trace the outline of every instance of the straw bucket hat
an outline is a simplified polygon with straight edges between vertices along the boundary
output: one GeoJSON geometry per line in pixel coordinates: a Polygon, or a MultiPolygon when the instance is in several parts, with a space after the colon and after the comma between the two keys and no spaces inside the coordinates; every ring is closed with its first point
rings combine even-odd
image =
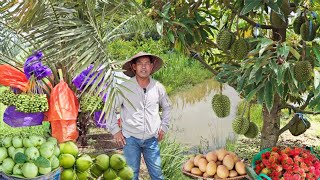
{"type": "Polygon", "coordinates": [[[155,55],[144,52],[140,52],[138,53],[129,59],[123,64],[122,69],[127,70],[123,72],[125,73],[124,74],[130,77],[136,76],[135,75],[135,73],[132,67],[132,65],[137,58],[144,56],[148,56],[150,57],[152,62],[153,62],[153,68],[151,74],[155,73],[157,71],[161,68],[163,64],[163,60],[159,57],[155,55]]]}

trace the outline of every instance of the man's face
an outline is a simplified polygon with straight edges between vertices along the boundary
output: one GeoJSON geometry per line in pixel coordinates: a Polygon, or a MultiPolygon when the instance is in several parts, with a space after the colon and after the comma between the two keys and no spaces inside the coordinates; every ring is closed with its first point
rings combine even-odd
{"type": "Polygon", "coordinates": [[[153,67],[153,63],[151,63],[149,56],[142,56],[144,57],[139,57],[134,65],[133,63],[132,66],[136,73],[136,76],[143,78],[145,78],[149,77],[152,71],[153,67]]]}

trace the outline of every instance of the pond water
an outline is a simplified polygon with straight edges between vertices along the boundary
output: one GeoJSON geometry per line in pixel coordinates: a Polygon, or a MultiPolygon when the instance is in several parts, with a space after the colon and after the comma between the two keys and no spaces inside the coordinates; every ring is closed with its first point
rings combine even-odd
{"type": "Polygon", "coordinates": [[[219,92],[219,88],[220,86],[218,82],[213,80],[208,80],[195,86],[180,92],[170,97],[172,102],[173,110],[172,108],[171,130],[170,128],[169,136],[178,142],[188,146],[192,152],[205,152],[225,146],[227,139],[233,140],[236,136],[233,132],[231,124],[236,115],[236,108],[241,99],[236,91],[231,87],[227,85],[223,86],[222,94],[227,95],[231,101],[231,111],[229,116],[224,118],[218,118],[213,111],[211,105],[212,97],[219,92]]]}

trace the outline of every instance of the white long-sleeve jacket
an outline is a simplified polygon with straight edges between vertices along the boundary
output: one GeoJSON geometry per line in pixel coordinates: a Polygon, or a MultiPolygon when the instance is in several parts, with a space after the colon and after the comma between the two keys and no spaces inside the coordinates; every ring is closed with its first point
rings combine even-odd
{"type": "Polygon", "coordinates": [[[113,135],[122,130],[123,135],[126,137],[132,136],[139,139],[147,139],[158,136],[158,132],[160,128],[165,132],[167,132],[169,128],[169,124],[171,109],[171,104],[169,98],[163,85],[159,82],[151,78],[150,77],[150,82],[145,91],[139,85],[135,77],[133,77],[127,81],[121,84],[120,88],[124,94],[124,96],[118,95],[112,110],[111,110],[108,123],[108,129],[113,135]],[[122,120],[121,125],[122,125],[121,129],[118,124],[115,109],[120,107],[120,116],[122,120]],[[162,109],[162,118],[160,118],[159,111],[159,107],[163,108],[162,109]],[[127,87],[130,91],[127,90],[121,86],[127,87]],[[132,104],[132,105],[127,101],[129,100],[132,104]],[[124,99],[127,98],[128,100],[124,99]]]}

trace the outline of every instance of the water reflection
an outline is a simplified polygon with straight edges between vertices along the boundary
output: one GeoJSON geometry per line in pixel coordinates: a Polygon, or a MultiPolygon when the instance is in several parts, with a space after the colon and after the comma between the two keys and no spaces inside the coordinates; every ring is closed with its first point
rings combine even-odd
{"type": "Polygon", "coordinates": [[[200,147],[205,152],[211,149],[214,149],[225,146],[226,140],[228,139],[233,139],[235,136],[232,130],[231,124],[236,114],[236,107],[240,100],[238,94],[232,87],[225,85],[222,92],[229,97],[231,101],[231,108],[230,115],[225,118],[218,118],[213,111],[211,107],[211,100],[214,95],[219,92],[219,83],[213,80],[208,80],[191,88],[173,95],[171,99],[173,105],[171,127],[170,136],[174,138],[179,142],[191,147],[192,151],[198,151],[200,147]]]}

